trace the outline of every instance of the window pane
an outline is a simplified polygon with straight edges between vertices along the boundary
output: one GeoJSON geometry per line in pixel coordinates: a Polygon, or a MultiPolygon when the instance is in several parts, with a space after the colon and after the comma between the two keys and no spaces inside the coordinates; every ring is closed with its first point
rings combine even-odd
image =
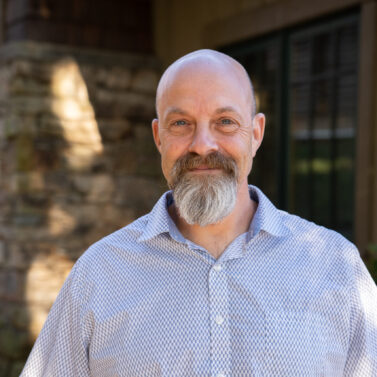
{"type": "Polygon", "coordinates": [[[334,54],[333,37],[332,33],[325,32],[318,35],[313,36],[312,41],[312,70],[311,74],[313,75],[327,73],[331,73],[334,67],[334,60],[333,58],[334,54]]]}
{"type": "Polygon", "coordinates": [[[265,113],[267,118],[265,137],[254,164],[250,182],[260,187],[279,206],[308,219],[337,230],[352,239],[354,195],[354,167],[356,126],[358,35],[358,14],[341,17],[292,30],[283,30],[268,37],[242,43],[224,50],[243,64],[251,77],[254,84],[259,111],[265,113]]]}
{"type": "Polygon", "coordinates": [[[291,151],[290,210],[317,223],[336,229],[348,237],[352,237],[353,212],[354,148],[356,117],[357,69],[356,63],[357,49],[357,27],[356,18],[349,21],[334,23],[324,27],[304,30],[291,35],[290,50],[290,93],[291,151]]]}
{"type": "Polygon", "coordinates": [[[279,82],[278,77],[280,66],[280,48],[279,41],[275,38],[259,44],[252,49],[244,51],[242,54],[233,53],[232,55],[244,65],[253,83],[257,106],[257,111],[266,114],[266,130],[263,142],[257,153],[249,179],[250,183],[262,188],[265,193],[273,202],[277,203],[278,195],[277,178],[278,180],[278,168],[277,164],[279,151],[278,144],[278,125],[279,117],[277,104],[279,92],[278,88],[279,82]]]}

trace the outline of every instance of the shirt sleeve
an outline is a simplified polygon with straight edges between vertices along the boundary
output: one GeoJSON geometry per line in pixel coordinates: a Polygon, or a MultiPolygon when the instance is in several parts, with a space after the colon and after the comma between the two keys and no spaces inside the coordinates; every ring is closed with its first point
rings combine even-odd
{"type": "Polygon", "coordinates": [[[376,285],[356,250],[354,257],[354,280],[351,289],[351,306],[349,346],[347,360],[344,372],[344,377],[366,377],[377,376],[377,289],[376,285]]]}
{"type": "Polygon", "coordinates": [[[43,328],[36,341],[20,377],[54,377],[58,376],[73,377],[83,377],[90,376],[88,361],[88,348],[89,340],[85,328],[83,316],[81,316],[84,296],[83,289],[85,285],[80,275],[79,262],[77,262],[65,282],[56,300],[51,309],[43,328]]]}

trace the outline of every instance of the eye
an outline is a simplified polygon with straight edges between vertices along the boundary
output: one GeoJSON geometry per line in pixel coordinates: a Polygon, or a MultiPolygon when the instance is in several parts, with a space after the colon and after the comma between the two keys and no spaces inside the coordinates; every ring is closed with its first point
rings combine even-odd
{"type": "Polygon", "coordinates": [[[224,133],[231,133],[235,131],[236,131],[238,124],[236,121],[231,118],[219,118],[216,123],[218,130],[224,133]]]}
{"type": "Polygon", "coordinates": [[[227,118],[224,118],[220,120],[221,124],[226,125],[230,125],[234,123],[231,119],[227,118]]]}
{"type": "Polygon", "coordinates": [[[172,121],[168,123],[168,128],[169,132],[173,135],[185,135],[189,133],[193,128],[192,122],[188,120],[184,119],[178,119],[176,120],[170,120],[172,121]]]}
{"type": "Polygon", "coordinates": [[[183,126],[187,125],[187,122],[184,120],[178,120],[172,123],[174,124],[171,125],[176,126],[183,126]]]}

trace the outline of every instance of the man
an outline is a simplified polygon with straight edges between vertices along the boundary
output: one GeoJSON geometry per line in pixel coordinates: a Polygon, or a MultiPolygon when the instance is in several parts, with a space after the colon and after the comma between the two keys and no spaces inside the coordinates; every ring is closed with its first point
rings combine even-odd
{"type": "Polygon", "coordinates": [[[21,376],[218,376],[332,376],[377,377],[377,289],[353,245],[336,233],[276,209],[260,190],[247,183],[253,160],[263,138],[265,117],[256,113],[252,87],[245,69],[230,57],[215,51],[201,50],[184,56],[166,70],[158,86],[156,103],[158,118],[152,122],[153,135],[162,159],[163,172],[172,191],[163,195],[150,213],[93,245],[76,263],[56,301],[21,376]]]}

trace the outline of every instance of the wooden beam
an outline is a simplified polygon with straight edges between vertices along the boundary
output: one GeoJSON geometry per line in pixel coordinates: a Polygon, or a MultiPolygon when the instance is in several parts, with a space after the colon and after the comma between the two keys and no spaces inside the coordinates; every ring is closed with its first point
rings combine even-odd
{"type": "Polygon", "coordinates": [[[376,180],[376,166],[373,161],[373,146],[375,149],[377,145],[376,136],[376,83],[376,60],[377,56],[376,49],[376,43],[377,25],[376,21],[377,11],[377,4],[374,0],[363,4],[361,8],[360,31],[359,39],[360,43],[359,68],[358,109],[358,125],[356,147],[355,188],[355,241],[362,255],[364,254],[368,243],[372,241],[373,232],[376,240],[377,238],[377,224],[376,191],[377,187],[376,180]]]}
{"type": "Polygon", "coordinates": [[[253,10],[248,10],[234,16],[221,20],[217,20],[208,24],[204,29],[202,37],[204,46],[214,48],[237,42],[243,39],[251,38],[315,18],[338,11],[347,9],[369,1],[371,0],[328,0],[324,1],[308,0],[284,0],[273,4],[264,6],[253,10]]]}

